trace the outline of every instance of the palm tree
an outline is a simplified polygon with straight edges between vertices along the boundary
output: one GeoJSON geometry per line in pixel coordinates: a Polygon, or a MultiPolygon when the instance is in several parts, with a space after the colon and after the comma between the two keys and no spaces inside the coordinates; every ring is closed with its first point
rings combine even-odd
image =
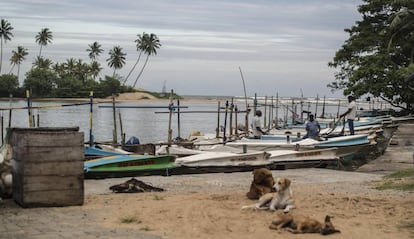
{"type": "Polygon", "coordinates": [[[88,52],[89,52],[89,57],[92,61],[96,61],[96,60],[103,51],[100,44],[99,43],[95,41],[94,43],[90,44],[88,49],[85,50],[88,52]]]}
{"type": "Polygon", "coordinates": [[[12,69],[10,70],[10,74],[16,64],[18,66],[17,75],[19,81],[20,66],[21,64],[25,59],[25,55],[26,57],[28,54],[27,49],[21,46],[18,46],[17,49],[12,51],[12,55],[10,59],[10,60],[12,64],[12,69]]]}
{"type": "Polygon", "coordinates": [[[3,52],[3,41],[5,43],[13,37],[13,34],[10,32],[14,29],[8,21],[4,19],[1,19],[0,26],[0,43],[1,47],[0,56],[0,75],[1,73],[2,60],[3,52]]]}
{"type": "Polygon", "coordinates": [[[138,80],[142,74],[144,69],[146,66],[148,62],[150,54],[151,55],[156,55],[157,53],[157,49],[161,46],[160,42],[158,38],[155,34],[151,33],[151,35],[145,34],[142,39],[142,44],[141,48],[144,52],[147,55],[146,60],[139,73],[133,85],[133,87],[135,87],[138,80]]]}
{"type": "Polygon", "coordinates": [[[108,52],[110,57],[107,59],[105,60],[108,62],[108,66],[112,68],[114,68],[113,77],[115,76],[115,73],[117,69],[121,69],[125,63],[126,57],[125,57],[126,55],[127,54],[122,52],[122,48],[120,46],[116,46],[108,52]]]}
{"type": "Polygon", "coordinates": [[[46,44],[52,43],[53,38],[52,33],[48,28],[42,28],[40,32],[39,31],[35,38],[37,43],[40,45],[39,57],[41,56],[42,48],[42,47],[48,45],[46,44]]]}
{"type": "Polygon", "coordinates": [[[93,61],[93,63],[92,61],[89,67],[90,71],[91,76],[92,74],[93,79],[97,79],[96,78],[99,74],[102,69],[103,69],[97,61],[93,61]]]}
{"type": "Polygon", "coordinates": [[[137,37],[139,37],[135,40],[136,44],[137,51],[139,52],[139,55],[134,65],[128,74],[123,83],[124,86],[129,77],[132,73],[139,62],[140,59],[143,51],[144,50],[143,45],[143,39],[145,35],[147,35],[144,31],[142,35],[138,34],[137,37]]]}
{"type": "Polygon", "coordinates": [[[53,63],[50,59],[44,58],[40,56],[37,56],[34,63],[33,62],[33,66],[41,69],[50,69],[53,64],[53,63]]]}

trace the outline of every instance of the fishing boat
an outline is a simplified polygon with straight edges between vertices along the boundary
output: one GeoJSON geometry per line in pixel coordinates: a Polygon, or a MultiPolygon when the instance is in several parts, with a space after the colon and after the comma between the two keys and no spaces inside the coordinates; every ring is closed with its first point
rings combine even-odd
{"type": "Polygon", "coordinates": [[[125,151],[121,149],[117,149],[115,148],[111,149],[107,148],[103,149],[102,147],[90,146],[85,146],[84,148],[84,152],[85,158],[86,160],[104,157],[107,156],[121,155],[130,154],[130,152],[125,151]]]}
{"type": "Polygon", "coordinates": [[[126,155],[117,155],[102,157],[84,162],[84,166],[85,178],[96,178],[119,177],[126,177],[148,175],[169,175],[169,171],[177,166],[174,162],[176,157],[173,155],[148,155],[128,154],[126,155]]]}
{"type": "Polygon", "coordinates": [[[348,156],[354,154],[372,142],[365,133],[360,135],[341,136],[330,138],[326,138],[323,140],[316,140],[308,138],[295,141],[285,140],[272,140],[250,139],[246,139],[246,138],[232,142],[226,144],[233,147],[246,147],[250,149],[256,150],[260,150],[269,151],[283,149],[293,149],[301,151],[313,149],[318,148],[327,148],[332,147],[337,149],[336,153],[338,157],[343,157],[348,156]]]}
{"type": "Polygon", "coordinates": [[[272,169],[280,169],[304,167],[324,167],[333,164],[337,164],[339,158],[337,155],[337,148],[328,148],[326,149],[317,149],[304,151],[290,150],[275,150],[266,152],[270,154],[269,159],[272,169]]]}

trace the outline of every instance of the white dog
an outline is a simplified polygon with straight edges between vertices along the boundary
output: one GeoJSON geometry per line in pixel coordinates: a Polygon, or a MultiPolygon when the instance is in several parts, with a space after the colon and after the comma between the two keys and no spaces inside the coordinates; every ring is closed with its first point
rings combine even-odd
{"type": "Polygon", "coordinates": [[[291,182],[288,178],[277,178],[276,182],[274,186],[276,193],[268,193],[260,197],[258,203],[251,205],[243,206],[242,209],[252,208],[261,209],[269,209],[273,211],[279,209],[283,209],[285,213],[290,211],[288,210],[295,208],[292,190],[290,186],[291,182]]]}

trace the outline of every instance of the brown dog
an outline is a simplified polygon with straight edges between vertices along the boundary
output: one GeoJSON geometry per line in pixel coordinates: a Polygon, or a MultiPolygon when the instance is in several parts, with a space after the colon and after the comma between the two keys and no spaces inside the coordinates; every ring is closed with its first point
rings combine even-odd
{"type": "Polygon", "coordinates": [[[252,172],[253,176],[253,180],[250,186],[250,189],[248,193],[246,193],[246,196],[250,199],[255,200],[253,199],[258,199],[265,194],[270,193],[275,182],[271,171],[266,168],[259,168],[261,169],[256,169],[252,172]]]}
{"type": "Polygon", "coordinates": [[[283,209],[287,213],[290,209],[294,209],[295,207],[292,190],[290,186],[292,182],[287,178],[281,177],[283,178],[277,178],[275,183],[273,187],[276,192],[272,193],[268,193],[260,197],[257,203],[252,205],[243,206],[242,209],[254,208],[257,209],[269,209],[272,211],[279,209],[283,209]]]}
{"type": "Polygon", "coordinates": [[[283,214],[278,214],[277,220],[273,221],[269,228],[275,230],[284,228],[289,231],[293,233],[319,233],[323,235],[327,235],[335,233],[340,233],[340,231],[335,228],[330,219],[330,216],[326,215],[324,223],[322,223],[314,219],[304,216],[299,215],[283,214]]]}

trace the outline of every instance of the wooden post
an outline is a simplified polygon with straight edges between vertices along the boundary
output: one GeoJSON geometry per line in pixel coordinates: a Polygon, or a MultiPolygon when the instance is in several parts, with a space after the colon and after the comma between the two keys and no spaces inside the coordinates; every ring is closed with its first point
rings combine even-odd
{"type": "Polygon", "coordinates": [[[264,112],[263,116],[264,116],[263,124],[263,128],[266,128],[267,122],[267,96],[265,96],[264,108],[264,112]]]}
{"type": "Polygon", "coordinates": [[[238,130],[238,108],[236,104],[235,107],[235,134],[237,139],[239,137],[238,130]]]}
{"type": "Polygon", "coordinates": [[[117,143],[117,131],[116,114],[116,107],[115,98],[115,94],[112,94],[112,102],[113,118],[113,145],[116,145],[117,143]]]}
{"type": "Polygon", "coordinates": [[[3,122],[4,119],[2,114],[1,116],[1,142],[3,146],[4,142],[4,120],[3,122]]]}
{"type": "Polygon", "coordinates": [[[89,121],[90,125],[89,134],[89,146],[93,147],[94,141],[92,132],[93,126],[93,91],[90,91],[90,117],[89,121]]]}
{"type": "Polygon", "coordinates": [[[216,134],[216,138],[219,138],[220,126],[220,101],[218,101],[217,114],[217,121],[216,134]]]}
{"type": "MultiPolygon", "coordinates": [[[[320,118],[325,118],[325,104],[326,96],[324,96],[323,101],[323,105],[322,112],[320,118]]],[[[316,115],[315,118],[316,120],[316,115]]]]}
{"type": "Polygon", "coordinates": [[[9,114],[9,119],[8,128],[11,128],[12,112],[12,100],[13,96],[11,93],[9,96],[9,107],[10,105],[9,114]]]}
{"type": "Polygon", "coordinates": [[[315,119],[316,119],[318,107],[319,95],[317,94],[316,102],[315,109],[315,115],[314,113],[315,119]]]}
{"type": "Polygon", "coordinates": [[[171,90],[169,107],[169,117],[168,134],[168,146],[171,146],[172,140],[172,126],[171,128],[172,120],[172,115],[174,107],[173,104],[173,94],[174,94],[173,90],[171,90]]]}
{"type": "Polygon", "coordinates": [[[277,91],[276,98],[276,115],[275,119],[276,117],[276,122],[275,127],[278,128],[279,118],[278,114],[280,113],[278,113],[279,109],[279,100],[278,93],[277,91]]]}
{"type": "Polygon", "coordinates": [[[178,135],[178,138],[181,138],[180,134],[181,130],[180,127],[181,129],[180,124],[181,126],[180,121],[180,101],[181,100],[177,99],[177,118],[178,132],[177,131],[178,135]]]}
{"type": "Polygon", "coordinates": [[[31,113],[31,108],[30,95],[30,91],[28,90],[26,90],[27,105],[28,111],[28,118],[29,128],[33,127],[33,119],[31,113]]]}
{"type": "Polygon", "coordinates": [[[240,66],[239,68],[242,80],[244,92],[245,100],[246,113],[245,118],[245,128],[246,136],[250,135],[249,134],[248,125],[248,116],[249,112],[248,108],[247,96],[245,83],[243,75],[241,68],[240,66]]]}
{"type": "Polygon", "coordinates": [[[229,128],[229,138],[230,136],[230,139],[233,134],[233,124],[232,126],[233,119],[234,103],[233,104],[234,99],[233,98],[231,99],[230,112],[229,128]]]}
{"type": "Polygon", "coordinates": [[[338,103],[337,112],[337,116],[335,117],[339,118],[340,107],[340,103],[341,101],[339,98],[338,103]]]}
{"type": "Polygon", "coordinates": [[[122,120],[121,113],[119,110],[119,120],[120,126],[121,142],[121,143],[122,148],[125,144],[125,135],[123,131],[123,125],[122,120]]]}
{"type": "Polygon", "coordinates": [[[226,136],[227,126],[227,115],[228,111],[229,103],[230,102],[226,101],[225,110],[224,126],[223,139],[223,144],[225,144],[227,140],[226,136]]]}

